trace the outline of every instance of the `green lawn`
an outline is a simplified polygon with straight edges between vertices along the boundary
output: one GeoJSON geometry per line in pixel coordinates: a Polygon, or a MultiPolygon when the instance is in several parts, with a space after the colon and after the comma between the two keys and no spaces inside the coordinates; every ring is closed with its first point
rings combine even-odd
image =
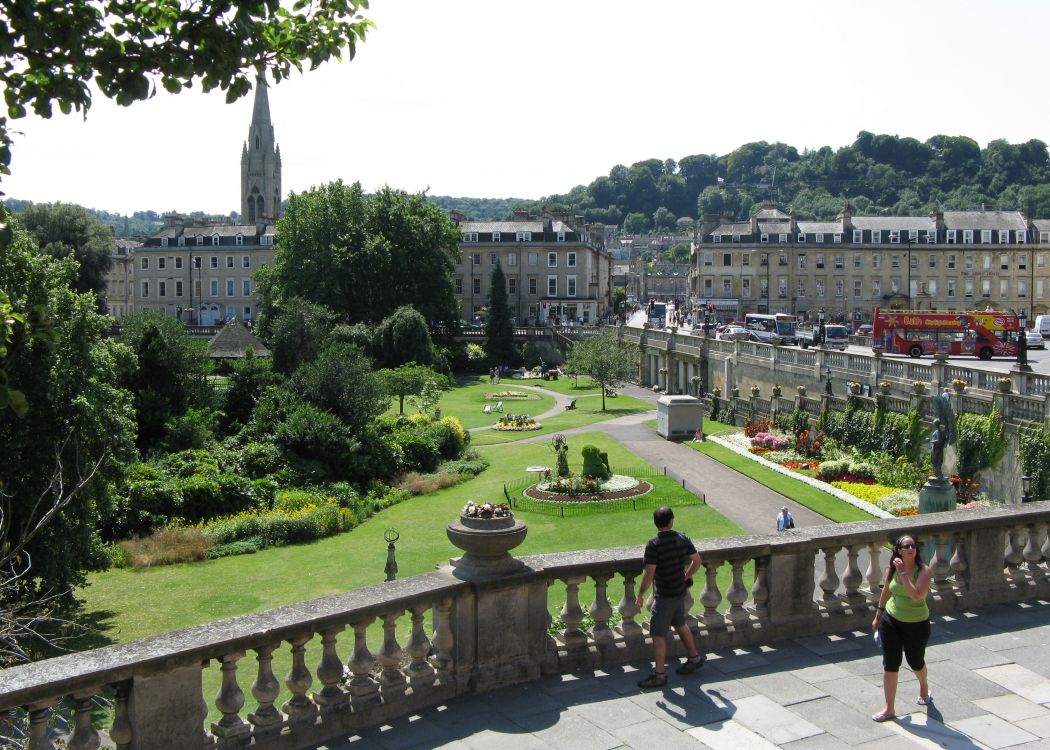
{"type": "Polygon", "coordinates": [[[555,380],[545,380],[536,378],[513,380],[505,379],[501,380],[501,386],[510,383],[516,388],[520,386],[541,388],[572,396],[576,396],[588,394],[600,394],[599,388],[593,384],[588,376],[579,376],[578,381],[566,376],[562,376],[555,380]]]}
{"type": "MultiPolygon", "coordinates": [[[[458,378],[450,390],[445,391],[439,404],[442,414],[456,416],[466,429],[494,424],[498,417],[484,413],[484,406],[495,405],[496,401],[486,399],[486,394],[507,390],[515,390],[528,393],[533,397],[526,400],[504,400],[503,413],[524,413],[535,415],[550,410],[554,405],[554,397],[540,393],[533,388],[522,388],[517,385],[523,381],[502,380],[499,385],[489,385],[487,376],[463,376],[458,378]]],[[[392,399],[386,413],[398,413],[398,399],[392,399]]],[[[405,414],[414,414],[418,411],[409,404],[406,398],[405,414]]]]}
{"type": "Polygon", "coordinates": [[[635,398],[624,396],[606,400],[606,410],[602,412],[600,394],[591,394],[578,397],[575,409],[561,412],[542,421],[542,430],[523,432],[503,432],[495,430],[485,430],[472,433],[472,446],[483,446],[512,442],[538,435],[551,435],[572,428],[579,427],[650,410],[652,405],[635,398]]]}

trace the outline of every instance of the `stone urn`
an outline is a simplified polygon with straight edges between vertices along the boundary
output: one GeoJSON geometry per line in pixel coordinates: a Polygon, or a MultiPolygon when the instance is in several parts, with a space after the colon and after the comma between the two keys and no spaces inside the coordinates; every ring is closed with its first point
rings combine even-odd
{"type": "Polygon", "coordinates": [[[916,395],[923,395],[926,390],[926,384],[921,381],[913,381],[913,393],[916,395]]]}
{"type": "Polygon", "coordinates": [[[731,389],[731,396],[734,400],[735,399],[739,398],[740,392],[739,387],[735,387],[731,389]]]}
{"type": "Polygon", "coordinates": [[[966,383],[960,379],[952,380],[952,386],[955,392],[960,395],[964,393],[966,389],[966,383]]]}
{"type": "Polygon", "coordinates": [[[758,397],[760,394],[760,390],[758,386],[752,386],[750,390],[751,392],[752,397],[758,397]]]}
{"type": "Polygon", "coordinates": [[[889,394],[893,387],[891,382],[887,381],[881,381],[879,384],[880,391],[884,394],[889,394]]]}
{"type": "Polygon", "coordinates": [[[849,392],[853,395],[859,395],[862,389],[860,382],[850,382],[848,385],[849,392]]]}
{"type": "Polygon", "coordinates": [[[781,397],[782,393],[782,387],[776,383],[772,388],[771,393],[773,398],[777,398],[781,397]]]}
{"type": "Polygon", "coordinates": [[[525,568],[524,564],[510,555],[509,551],[523,543],[527,533],[527,524],[511,516],[507,517],[484,518],[461,515],[458,520],[447,525],[446,532],[451,543],[465,553],[462,557],[450,561],[457,577],[472,578],[499,576],[520,571],[525,568]]]}
{"type": "Polygon", "coordinates": [[[1005,377],[998,380],[997,384],[997,388],[999,392],[1004,393],[1010,393],[1012,389],[1012,379],[1008,377],[1005,377]]]}
{"type": "Polygon", "coordinates": [[[804,398],[807,392],[806,386],[800,385],[797,388],[797,392],[799,397],[804,398]]]}

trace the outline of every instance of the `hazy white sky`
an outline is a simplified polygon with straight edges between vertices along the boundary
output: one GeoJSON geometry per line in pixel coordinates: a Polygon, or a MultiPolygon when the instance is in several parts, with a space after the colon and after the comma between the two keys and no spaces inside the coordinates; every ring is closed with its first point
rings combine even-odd
{"type": "MultiPolygon", "coordinates": [[[[1050,28],[1050,4],[1042,0],[793,0],[691,0],[628,2],[621,0],[374,0],[365,15],[378,24],[352,62],[333,63],[270,88],[271,114],[282,153],[284,195],[340,178],[374,189],[383,185],[440,195],[537,198],[587,183],[619,164],[705,153],[724,154],[749,141],[781,141],[799,148],[847,145],[863,130],[925,139],[937,133],[971,136],[982,145],[995,138],[1049,140],[1050,99],[1045,88],[1046,29],[1050,28]]],[[[121,213],[149,209],[228,213],[239,208],[239,159],[251,116],[252,96],[226,106],[221,91],[206,95],[193,91],[120,108],[97,95],[85,122],[79,115],[17,121],[12,173],[0,186],[8,196],[41,202],[64,201],[121,213]]]]}

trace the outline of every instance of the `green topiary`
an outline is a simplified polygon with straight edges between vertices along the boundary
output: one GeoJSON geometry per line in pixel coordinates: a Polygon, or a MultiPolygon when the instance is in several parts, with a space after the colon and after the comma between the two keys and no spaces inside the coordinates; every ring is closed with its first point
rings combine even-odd
{"type": "Polygon", "coordinates": [[[610,473],[606,465],[602,461],[599,449],[595,446],[589,444],[584,446],[582,450],[583,459],[582,476],[591,476],[597,479],[604,480],[610,478],[610,473]]]}

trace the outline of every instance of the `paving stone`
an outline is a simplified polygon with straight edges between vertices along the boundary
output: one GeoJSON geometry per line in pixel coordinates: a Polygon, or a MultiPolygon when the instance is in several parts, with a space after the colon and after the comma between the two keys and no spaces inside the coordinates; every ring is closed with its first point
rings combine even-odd
{"type": "Polygon", "coordinates": [[[736,700],[758,694],[754,689],[738,679],[723,678],[718,680],[704,682],[701,687],[702,691],[709,696],[716,704],[721,705],[726,702],[736,700]]]}
{"type": "Polygon", "coordinates": [[[760,652],[749,651],[740,649],[730,652],[719,652],[709,656],[705,668],[713,668],[724,674],[734,674],[741,671],[757,668],[771,666],[770,660],[760,652]]]}
{"type": "Polygon", "coordinates": [[[679,688],[641,693],[629,699],[659,719],[682,731],[701,725],[729,718],[733,710],[734,703],[723,703],[701,691],[688,691],[679,688]]]}
{"type": "Polygon", "coordinates": [[[779,704],[785,706],[826,697],[827,693],[819,688],[802,680],[790,673],[774,672],[744,677],[740,677],[740,681],[779,704]]]}
{"type": "Polygon", "coordinates": [[[422,717],[410,717],[393,722],[363,735],[386,750],[403,750],[414,747],[435,747],[452,742],[454,738],[449,736],[437,723],[422,717]]]}
{"type": "Polygon", "coordinates": [[[1009,663],[1012,661],[1000,653],[976,646],[968,640],[961,640],[937,645],[927,649],[927,656],[936,653],[941,661],[950,661],[968,669],[976,669],[1009,663]]]}
{"type": "Polygon", "coordinates": [[[499,689],[486,695],[484,700],[496,710],[511,718],[561,709],[563,704],[550,695],[540,684],[534,683],[499,689]]]}
{"type": "MultiPolygon", "coordinates": [[[[997,697],[1007,693],[1008,689],[984,676],[984,669],[971,670],[950,661],[932,666],[928,673],[929,682],[934,693],[936,703],[940,697],[940,693],[946,689],[969,700],[997,697]]],[[[913,696],[903,696],[913,700],[913,696]]],[[[993,667],[998,670],[1003,667],[993,667]]],[[[902,678],[904,672],[902,667],[902,678]]]]}
{"type": "Polygon", "coordinates": [[[850,673],[837,664],[829,663],[825,663],[809,667],[793,670],[792,674],[802,680],[810,684],[814,684],[842,678],[849,677],[850,673]]]}
{"type": "Polygon", "coordinates": [[[992,698],[980,699],[973,701],[975,705],[1009,722],[1016,722],[1028,719],[1034,719],[1050,716],[1049,710],[1020,696],[1011,693],[1007,695],[992,698]]]}
{"type": "Polygon", "coordinates": [[[915,748],[926,747],[926,744],[920,744],[904,737],[894,732],[892,736],[860,744],[854,746],[854,750],[912,750],[915,748]]]}
{"type": "Polygon", "coordinates": [[[784,641],[778,641],[772,644],[766,644],[760,647],[761,654],[767,658],[770,662],[779,663],[785,660],[794,659],[812,660],[816,663],[820,659],[809,650],[804,648],[793,641],[786,640],[784,641]]]}
{"type": "Polygon", "coordinates": [[[861,650],[861,646],[852,638],[845,637],[841,635],[831,634],[795,639],[796,643],[818,655],[823,656],[861,650]]]}
{"type": "Polygon", "coordinates": [[[888,727],[909,741],[928,750],[976,750],[986,750],[989,746],[976,742],[964,733],[926,715],[921,713],[915,713],[900,717],[895,721],[883,723],[888,727]]]}
{"type": "Polygon", "coordinates": [[[1015,722],[1016,726],[1041,738],[1050,738],[1050,716],[1041,716],[1034,718],[1026,719],[1015,722]]]}
{"type": "Polygon", "coordinates": [[[1026,668],[1040,675],[1046,680],[1050,680],[1050,648],[1044,645],[1037,647],[1028,647],[1004,650],[998,653],[1009,660],[1026,668]]]}
{"type": "Polygon", "coordinates": [[[982,716],[952,722],[950,726],[963,732],[968,736],[994,750],[1009,747],[1040,739],[1036,735],[1019,728],[997,716],[986,714],[982,716]]]}
{"type": "Polygon", "coordinates": [[[762,694],[737,701],[733,715],[733,721],[761,735],[771,742],[777,744],[791,742],[822,733],[822,730],[790,710],[779,705],[762,694]]]}
{"type": "Polygon", "coordinates": [[[612,731],[613,735],[619,739],[627,746],[636,750],[652,750],[657,747],[661,750],[711,750],[708,746],[686,732],[676,729],[665,722],[652,718],[649,721],[620,728],[612,731]]]}
{"type": "Polygon", "coordinates": [[[795,741],[778,746],[784,750],[852,750],[852,746],[848,743],[833,735],[825,733],[795,741]]]}
{"type": "Polygon", "coordinates": [[[852,709],[868,715],[877,711],[883,700],[883,695],[881,684],[877,686],[859,677],[851,676],[843,678],[817,683],[815,685],[840,702],[852,709]]]}
{"type": "Polygon", "coordinates": [[[856,744],[894,735],[893,731],[883,724],[873,722],[868,711],[862,712],[850,707],[831,697],[792,706],[791,711],[822,729],[826,732],[850,744],[856,744]]]}
{"type": "Polygon", "coordinates": [[[976,673],[1035,703],[1045,703],[1050,702],[1050,682],[1044,677],[1022,666],[1015,664],[978,669],[976,673]]]}
{"type": "Polygon", "coordinates": [[[644,708],[626,697],[621,697],[613,699],[607,699],[573,705],[569,710],[582,716],[592,723],[608,731],[653,720],[652,714],[644,708]]]}
{"type": "Polygon", "coordinates": [[[611,750],[622,745],[619,740],[604,730],[575,713],[567,711],[559,715],[555,714],[551,715],[540,714],[521,718],[519,724],[548,746],[557,750],[611,750]]]}
{"type": "Polygon", "coordinates": [[[473,750],[492,750],[497,747],[501,750],[547,750],[548,746],[545,742],[530,733],[523,732],[519,729],[515,732],[506,732],[487,729],[463,739],[464,743],[473,750]]]}
{"type": "Polygon", "coordinates": [[[685,732],[713,750],[774,750],[777,746],[759,734],[745,727],[734,721],[729,720],[691,729],[685,732]]]}

